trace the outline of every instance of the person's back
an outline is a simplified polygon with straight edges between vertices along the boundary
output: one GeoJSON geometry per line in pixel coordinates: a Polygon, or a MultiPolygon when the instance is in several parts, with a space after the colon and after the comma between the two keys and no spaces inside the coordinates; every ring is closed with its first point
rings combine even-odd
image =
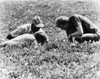
{"type": "Polygon", "coordinates": [[[73,15],[78,18],[79,18],[83,28],[84,33],[96,33],[97,32],[96,25],[90,20],[86,17],[78,14],[73,15]]]}
{"type": "Polygon", "coordinates": [[[23,34],[28,33],[31,31],[31,24],[27,23],[29,24],[24,24],[18,27],[13,31],[10,33],[12,36],[12,37],[16,37],[23,34]]]}
{"type": "Polygon", "coordinates": [[[96,26],[92,21],[87,18],[83,16],[78,14],[75,14],[70,17],[68,23],[69,21],[69,27],[67,28],[70,28],[66,30],[66,31],[68,35],[76,31],[76,27],[80,26],[81,25],[83,30],[83,34],[88,33],[96,33],[97,31],[96,26]]]}

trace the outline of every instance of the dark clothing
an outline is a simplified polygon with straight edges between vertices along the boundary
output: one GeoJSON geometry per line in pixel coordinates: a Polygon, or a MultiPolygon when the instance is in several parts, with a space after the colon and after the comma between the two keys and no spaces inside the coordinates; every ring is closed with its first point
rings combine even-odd
{"type": "Polygon", "coordinates": [[[96,27],[95,29],[95,24],[94,24],[88,19],[87,18],[77,14],[75,15],[74,15],[70,17],[68,22],[69,24],[69,26],[67,30],[66,31],[69,36],[70,34],[75,32],[76,30],[77,32],[76,27],[78,27],[80,24],[82,26],[83,30],[83,34],[90,33],[96,33],[97,31],[96,27]]]}
{"type": "Polygon", "coordinates": [[[84,41],[91,42],[92,44],[93,40],[95,42],[100,40],[100,35],[98,34],[84,34],[84,35],[80,37],[77,37],[74,39],[80,43],[83,43],[84,41]]]}
{"type": "Polygon", "coordinates": [[[7,35],[7,39],[9,39],[9,40],[13,38],[15,38],[11,36],[13,35],[9,34],[7,35]]]}
{"type": "Polygon", "coordinates": [[[43,34],[45,33],[39,32],[37,33],[34,34],[34,35],[38,43],[41,43],[42,45],[48,42],[48,41],[47,37],[48,39],[47,35],[43,34]]]}
{"type": "MultiPolygon", "coordinates": [[[[97,26],[93,23],[87,18],[83,16],[77,14],[72,16],[71,16],[68,21],[69,25],[67,30],[66,31],[68,36],[73,33],[77,31],[77,29],[76,28],[81,25],[83,30],[83,34],[84,35],[75,37],[75,40],[79,42],[79,43],[83,43],[85,41],[89,42],[89,41],[93,42],[94,41],[99,41],[100,39],[100,35],[96,32],[98,32],[96,28],[94,27],[97,26]]],[[[72,37],[71,38],[70,36],[69,41],[72,42],[72,37]]]]}
{"type": "Polygon", "coordinates": [[[40,27],[36,27],[34,23],[32,23],[31,28],[31,29],[30,33],[34,33],[40,30],[40,27]]]}

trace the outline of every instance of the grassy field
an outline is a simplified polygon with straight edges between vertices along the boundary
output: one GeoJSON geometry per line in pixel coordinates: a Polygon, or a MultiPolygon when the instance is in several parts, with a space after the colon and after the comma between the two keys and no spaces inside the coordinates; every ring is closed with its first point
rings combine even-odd
{"type": "Polygon", "coordinates": [[[42,19],[45,25],[45,27],[43,28],[49,37],[50,40],[49,43],[42,46],[40,45],[38,49],[33,49],[35,48],[31,45],[30,47],[20,48],[14,48],[16,47],[10,48],[11,47],[4,48],[0,48],[0,79],[100,79],[100,46],[100,42],[96,42],[92,44],[87,44],[85,43],[81,44],[77,47],[70,47],[68,42],[67,39],[66,33],[55,27],[55,20],[58,16],[63,15],[70,17],[72,14],[77,13],[87,17],[93,21],[94,23],[98,25],[97,27],[99,30],[100,15],[100,11],[99,0],[16,0],[10,1],[2,0],[0,3],[0,40],[5,39],[3,40],[7,40],[6,37],[8,33],[9,33],[17,27],[22,24],[31,22],[32,18],[36,15],[39,15],[42,19]]]}

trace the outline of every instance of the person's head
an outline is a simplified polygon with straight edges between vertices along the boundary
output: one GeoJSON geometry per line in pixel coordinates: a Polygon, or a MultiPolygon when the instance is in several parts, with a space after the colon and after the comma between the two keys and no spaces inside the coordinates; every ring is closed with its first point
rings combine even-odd
{"type": "Polygon", "coordinates": [[[39,30],[40,28],[44,27],[44,25],[40,17],[41,16],[34,16],[32,22],[31,28],[33,32],[35,32],[39,30]]]}
{"type": "Polygon", "coordinates": [[[36,27],[40,27],[38,28],[44,27],[44,25],[40,17],[41,16],[34,16],[32,22],[35,26],[36,27]]]}
{"type": "Polygon", "coordinates": [[[69,18],[68,20],[68,17],[64,16],[61,16],[57,17],[55,21],[56,23],[56,27],[61,28],[63,30],[67,29],[69,23],[68,22],[69,18]]]}

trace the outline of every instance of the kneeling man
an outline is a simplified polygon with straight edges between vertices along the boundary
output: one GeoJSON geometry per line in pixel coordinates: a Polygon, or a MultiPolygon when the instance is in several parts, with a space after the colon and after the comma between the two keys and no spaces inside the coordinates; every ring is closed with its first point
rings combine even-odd
{"type": "Polygon", "coordinates": [[[96,29],[96,25],[90,20],[86,17],[78,14],[75,14],[70,17],[69,18],[65,16],[61,16],[56,19],[56,27],[58,27],[62,29],[63,30],[65,30],[68,36],[68,40],[73,43],[74,43],[74,39],[75,40],[80,43],[83,43],[85,41],[89,42],[89,41],[93,42],[94,41],[99,41],[100,37],[99,33],[98,35],[98,30],[96,29]]]}

